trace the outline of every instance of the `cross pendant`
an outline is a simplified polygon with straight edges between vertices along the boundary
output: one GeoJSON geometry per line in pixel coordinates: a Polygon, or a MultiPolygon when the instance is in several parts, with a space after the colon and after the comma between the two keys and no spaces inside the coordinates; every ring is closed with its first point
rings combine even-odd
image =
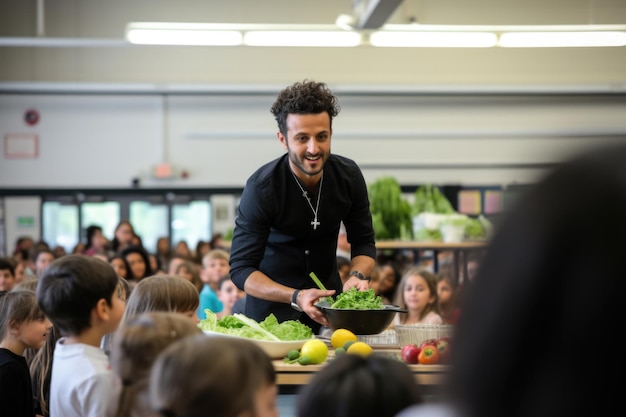
{"type": "Polygon", "coordinates": [[[321,224],[319,221],[318,222],[316,217],[311,223],[312,227],[313,225],[314,230],[316,230],[317,226],[321,224]]]}

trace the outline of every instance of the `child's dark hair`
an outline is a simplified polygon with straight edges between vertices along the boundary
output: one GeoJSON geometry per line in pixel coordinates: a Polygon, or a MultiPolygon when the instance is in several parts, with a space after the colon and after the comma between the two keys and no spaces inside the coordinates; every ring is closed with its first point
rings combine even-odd
{"type": "Polygon", "coordinates": [[[242,415],[255,415],[255,397],[259,389],[274,385],[276,381],[276,373],[271,361],[265,352],[253,342],[241,339],[208,337],[201,335],[187,337],[172,344],[161,353],[152,368],[150,384],[150,398],[153,409],[159,416],[182,416],[193,417],[207,415],[207,409],[213,417],[224,417],[242,415]]]}
{"type": "Polygon", "coordinates": [[[19,324],[36,320],[40,320],[44,318],[44,314],[37,304],[37,300],[34,292],[25,290],[17,290],[0,295],[0,340],[5,337],[9,327],[12,323],[19,324]]]}
{"type": "Polygon", "coordinates": [[[225,282],[232,281],[231,278],[230,274],[226,273],[228,274],[226,274],[219,278],[218,283],[218,287],[217,285],[218,290],[222,290],[222,286],[225,282]]]}
{"type": "Polygon", "coordinates": [[[5,258],[0,258],[0,270],[9,270],[10,274],[14,277],[15,275],[15,270],[14,263],[12,263],[9,259],[5,258]]]}
{"type": "Polygon", "coordinates": [[[297,416],[302,417],[316,417],[320,416],[331,417],[347,416],[380,417],[393,417],[405,408],[423,402],[419,388],[412,373],[406,364],[385,356],[372,355],[368,357],[362,357],[358,355],[341,355],[328,364],[314,376],[312,380],[301,390],[297,402],[297,416]]]}
{"type": "Polygon", "coordinates": [[[60,331],[62,335],[78,335],[91,326],[91,311],[102,298],[108,305],[112,306],[112,299],[119,283],[119,278],[111,266],[107,263],[95,257],[82,255],[67,255],[52,262],[41,278],[37,290],[37,299],[43,311],[60,331]]]}
{"type": "Polygon", "coordinates": [[[289,114],[318,114],[324,112],[328,113],[332,125],[332,120],[340,111],[340,107],[337,99],[325,83],[306,80],[302,82],[297,82],[281,91],[271,108],[271,111],[277,121],[280,132],[287,138],[287,130],[286,119],[289,114]]]}

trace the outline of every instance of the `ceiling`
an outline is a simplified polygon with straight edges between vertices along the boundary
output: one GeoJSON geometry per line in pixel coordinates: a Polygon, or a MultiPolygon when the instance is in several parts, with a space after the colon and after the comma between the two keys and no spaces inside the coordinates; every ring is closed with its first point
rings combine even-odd
{"type": "MultiPolygon", "coordinates": [[[[382,4],[394,3],[398,0],[318,0],[314,2],[302,0],[273,0],[266,3],[255,0],[183,0],[174,2],[170,0],[0,0],[0,37],[33,37],[39,34],[49,37],[123,39],[126,23],[133,21],[162,21],[226,23],[333,24],[340,14],[356,14],[358,2],[382,4]],[[38,27],[38,17],[42,18],[38,27]]],[[[403,0],[386,23],[409,23],[457,25],[551,25],[626,24],[626,1],[618,0],[403,0]]]]}

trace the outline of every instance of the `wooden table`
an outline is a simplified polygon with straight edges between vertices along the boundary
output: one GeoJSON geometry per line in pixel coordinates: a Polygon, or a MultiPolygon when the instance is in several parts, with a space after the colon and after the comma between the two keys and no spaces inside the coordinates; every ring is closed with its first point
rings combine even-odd
{"type": "MultiPolygon", "coordinates": [[[[333,360],[334,351],[330,350],[328,359],[324,364],[314,365],[287,364],[281,359],[273,360],[273,364],[277,374],[277,383],[281,394],[292,394],[297,393],[300,387],[307,384],[316,373],[333,360]]],[[[437,396],[439,393],[439,389],[444,383],[448,373],[449,365],[441,365],[408,365],[414,376],[423,394],[437,396]]],[[[400,353],[400,349],[396,347],[392,348],[386,347],[374,347],[374,352],[376,353],[399,357],[400,353]]]]}
{"type": "MultiPolygon", "coordinates": [[[[277,385],[306,385],[315,373],[323,368],[327,364],[313,365],[286,364],[281,360],[274,360],[273,363],[277,373],[277,385]]],[[[448,367],[445,365],[408,365],[415,377],[419,385],[441,385],[446,377],[448,367]]]]}

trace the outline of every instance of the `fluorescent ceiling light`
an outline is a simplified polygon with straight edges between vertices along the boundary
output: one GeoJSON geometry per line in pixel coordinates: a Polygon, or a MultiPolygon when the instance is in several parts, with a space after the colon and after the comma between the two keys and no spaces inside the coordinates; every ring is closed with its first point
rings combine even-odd
{"type": "Polygon", "coordinates": [[[321,47],[352,47],[360,45],[361,41],[361,35],[355,32],[339,31],[251,31],[244,34],[243,44],[251,46],[284,46],[321,47]]]}
{"type": "Polygon", "coordinates": [[[504,33],[500,35],[499,46],[506,47],[611,47],[626,46],[626,32],[608,31],[602,32],[516,32],[504,33]]]}
{"type": "Polygon", "coordinates": [[[370,34],[370,41],[371,45],[379,47],[457,47],[461,48],[468,47],[492,47],[497,45],[497,37],[495,33],[481,32],[425,32],[417,31],[407,32],[385,31],[378,31],[370,34]]]}
{"type": "Polygon", "coordinates": [[[162,23],[130,23],[127,27],[126,34],[126,38],[129,42],[134,44],[155,45],[227,46],[233,46],[242,44],[242,36],[241,32],[234,30],[226,30],[218,26],[214,27],[207,25],[198,24],[162,23]]]}

